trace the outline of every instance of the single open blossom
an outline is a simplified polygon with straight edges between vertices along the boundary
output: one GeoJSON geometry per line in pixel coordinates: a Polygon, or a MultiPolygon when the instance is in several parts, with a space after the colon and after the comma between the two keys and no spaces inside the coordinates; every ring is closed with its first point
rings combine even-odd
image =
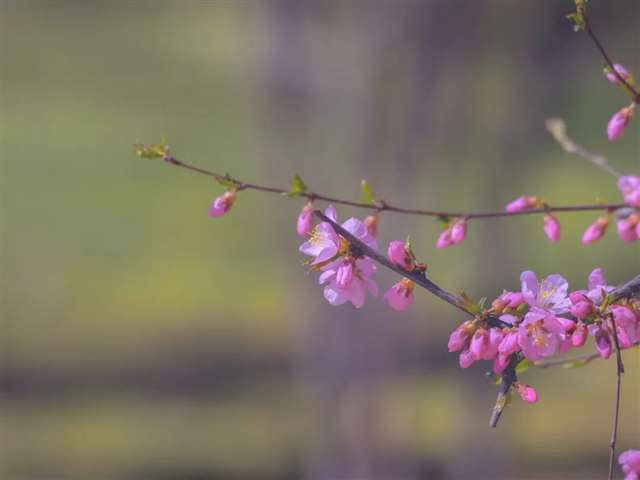
{"type": "Polygon", "coordinates": [[[389,260],[397,266],[407,271],[412,271],[415,267],[413,258],[405,242],[403,241],[397,240],[389,243],[387,253],[389,260]]]}
{"type": "Polygon", "coordinates": [[[608,218],[603,216],[598,218],[595,222],[588,226],[583,235],[581,241],[581,243],[585,245],[590,244],[602,238],[606,232],[609,223],[608,218]]]}
{"type": "MultiPolygon", "coordinates": [[[[616,72],[628,83],[632,82],[632,77],[630,73],[623,65],[619,64],[614,64],[613,66],[616,72]]],[[[621,83],[617,75],[609,69],[606,70],[605,75],[608,81],[612,84],[617,85],[621,83]]]]}
{"type": "Polygon", "coordinates": [[[607,125],[607,136],[610,141],[614,141],[621,136],[633,117],[635,104],[629,106],[621,109],[612,116],[607,125]]]}
{"type": "Polygon", "coordinates": [[[538,400],[538,394],[534,388],[526,384],[518,383],[516,387],[518,393],[523,400],[529,403],[536,403],[538,400]]]}
{"type": "Polygon", "coordinates": [[[415,285],[413,281],[404,277],[403,279],[392,287],[385,293],[384,298],[392,309],[399,311],[405,311],[413,302],[413,290],[415,285]]]}
{"type": "Polygon", "coordinates": [[[236,196],[234,191],[228,191],[223,194],[217,197],[212,204],[209,209],[208,215],[211,217],[218,217],[223,215],[227,213],[233,204],[235,200],[236,196]]]}
{"type": "Polygon", "coordinates": [[[640,176],[623,176],[618,179],[617,184],[618,188],[622,194],[625,202],[629,205],[633,206],[640,207],[640,176]]]}
{"type": "MultiPolygon", "coordinates": [[[[324,295],[327,301],[333,305],[339,305],[350,302],[359,309],[364,303],[366,291],[375,296],[378,292],[377,284],[371,279],[377,268],[373,261],[367,257],[354,258],[348,242],[336,233],[331,225],[325,221],[313,227],[309,240],[302,244],[299,249],[302,253],[315,258],[311,263],[313,267],[322,271],[319,280],[319,284],[325,284],[324,295]]],[[[377,241],[360,219],[351,218],[342,224],[342,227],[372,249],[377,249],[377,241]]],[[[334,207],[330,205],[325,211],[325,215],[333,221],[338,221],[334,207]]]]}
{"type": "Polygon", "coordinates": [[[299,236],[304,237],[308,235],[311,231],[313,227],[313,206],[311,202],[307,202],[304,206],[300,212],[297,219],[296,229],[299,236]]]}
{"type": "Polygon", "coordinates": [[[524,299],[532,308],[536,308],[556,314],[567,312],[571,303],[569,298],[567,297],[568,283],[563,277],[557,274],[550,275],[544,279],[539,284],[536,274],[531,271],[526,271],[521,274],[522,295],[524,299]]]}
{"type": "Polygon", "coordinates": [[[613,285],[608,285],[602,268],[595,268],[590,274],[588,278],[588,290],[586,293],[587,298],[596,304],[600,304],[603,299],[603,294],[605,295],[615,289],[613,285]]]}
{"type": "Polygon", "coordinates": [[[560,240],[561,227],[559,222],[557,218],[551,214],[547,214],[544,218],[544,231],[546,235],[551,241],[556,242],[560,240]]]}
{"type": "Polygon", "coordinates": [[[531,209],[536,207],[538,203],[538,198],[531,196],[521,196],[506,205],[505,210],[508,212],[516,212],[531,209]]]}
{"type": "Polygon", "coordinates": [[[528,312],[519,327],[518,335],[518,343],[522,350],[525,357],[530,360],[535,361],[555,354],[562,339],[561,335],[564,334],[564,330],[556,317],[551,313],[536,309],[528,312]]]}
{"type": "Polygon", "coordinates": [[[627,450],[618,457],[618,461],[621,466],[623,471],[625,475],[625,480],[636,480],[640,479],[640,450],[627,450]]]}
{"type": "Polygon", "coordinates": [[[620,239],[626,243],[631,243],[639,239],[637,232],[639,223],[638,218],[639,218],[637,214],[633,214],[626,218],[618,219],[617,224],[617,232],[620,239]]]}

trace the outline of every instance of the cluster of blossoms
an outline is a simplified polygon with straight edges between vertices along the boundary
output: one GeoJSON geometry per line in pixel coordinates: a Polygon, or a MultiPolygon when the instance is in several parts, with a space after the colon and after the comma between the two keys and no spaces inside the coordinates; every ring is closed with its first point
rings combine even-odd
{"type": "MultiPolygon", "coordinates": [[[[609,140],[613,141],[621,136],[633,117],[635,110],[635,102],[633,102],[629,105],[624,107],[618,111],[612,116],[607,125],[607,135],[609,140]]],[[[604,73],[607,79],[611,84],[618,85],[622,85],[619,76],[630,86],[634,86],[635,82],[633,76],[625,67],[619,64],[615,64],[614,69],[618,74],[617,76],[610,68],[606,68],[604,73]]]]}
{"type": "MultiPolygon", "coordinates": [[[[463,369],[480,360],[493,360],[493,373],[501,374],[512,361],[524,358],[534,362],[550,356],[584,346],[589,335],[594,337],[597,350],[603,358],[608,358],[617,344],[622,349],[631,347],[640,341],[640,301],[623,299],[612,303],[607,295],[615,288],[607,284],[601,269],[595,269],[588,277],[588,289],[569,292],[568,282],[558,274],[551,275],[539,282],[534,272],[526,271],[521,274],[521,292],[506,291],[493,301],[490,308],[482,310],[474,320],[466,321],[455,329],[450,336],[448,347],[450,352],[459,352],[459,364],[463,369]]],[[[532,402],[537,400],[537,394],[528,385],[515,384],[516,389],[523,399],[532,402]]]]}
{"type": "MultiPolygon", "coordinates": [[[[309,238],[300,246],[300,252],[314,258],[309,261],[312,270],[321,272],[318,282],[324,286],[324,297],[331,305],[340,305],[350,301],[357,309],[363,306],[367,292],[374,296],[378,296],[378,286],[372,278],[377,269],[375,262],[362,254],[357,247],[350,244],[345,238],[338,234],[328,222],[321,222],[313,227],[311,203],[307,203],[299,214],[297,222],[297,232],[300,236],[309,238]]],[[[340,226],[368,247],[377,251],[377,220],[375,216],[369,216],[362,220],[351,217],[340,226]]],[[[399,311],[406,310],[413,302],[414,281],[404,277],[385,293],[384,298],[390,307],[399,311]]],[[[405,241],[394,241],[389,244],[388,255],[391,262],[408,271],[427,267],[415,261],[415,256],[405,241]]],[[[337,215],[333,206],[329,206],[325,211],[325,215],[333,222],[337,222],[337,215]]]]}
{"type": "MultiPolygon", "coordinates": [[[[623,197],[625,203],[629,208],[620,209],[616,212],[617,222],[617,230],[619,238],[626,243],[630,243],[640,239],[640,176],[621,176],[618,180],[617,185],[623,197]]],[[[591,244],[603,237],[607,230],[609,223],[609,215],[605,215],[598,218],[588,226],[582,236],[581,243],[585,245],[591,244]]],[[[519,212],[533,209],[548,208],[545,202],[536,196],[521,196],[508,204],[505,208],[507,212],[519,212]]],[[[557,218],[549,212],[544,217],[544,232],[550,240],[556,242],[560,240],[561,227],[557,218]]]]}

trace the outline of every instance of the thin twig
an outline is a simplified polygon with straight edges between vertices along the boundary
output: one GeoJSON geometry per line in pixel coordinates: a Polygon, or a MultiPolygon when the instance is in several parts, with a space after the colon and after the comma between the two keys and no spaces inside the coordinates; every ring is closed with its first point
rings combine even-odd
{"type": "Polygon", "coordinates": [[[566,124],[562,119],[554,118],[550,118],[545,121],[545,125],[547,129],[564,150],[569,153],[577,155],[581,157],[614,176],[618,178],[623,175],[610,165],[605,157],[591,152],[577,143],[566,134],[566,124]]]}
{"type": "Polygon", "coordinates": [[[582,4],[581,11],[584,21],[584,28],[587,33],[594,43],[602,56],[605,62],[611,71],[611,73],[615,75],[617,79],[629,92],[632,96],[634,103],[640,103],[640,93],[630,84],[626,80],[615,68],[614,64],[609,55],[599,40],[592,28],[589,18],[586,12],[586,7],[582,4]]]}
{"type": "MultiPolygon", "coordinates": [[[[623,208],[628,208],[627,204],[597,204],[570,206],[552,206],[513,212],[502,211],[482,212],[460,212],[425,210],[392,206],[387,201],[380,201],[375,204],[352,201],[328,196],[313,192],[303,192],[296,195],[311,200],[318,200],[381,212],[386,211],[407,214],[434,217],[477,219],[490,218],[510,217],[535,214],[546,214],[550,212],[606,211],[611,212],[623,208]]],[[[168,154],[164,159],[168,163],[194,172],[212,177],[219,181],[231,183],[239,190],[249,189],[285,195],[290,192],[285,189],[250,183],[219,174],[203,168],[186,163],[168,154]]]]}
{"type": "Polygon", "coordinates": [[[617,334],[615,320],[612,314],[610,315],[610,319],[612,326],[612,336],[613,336],[616,353],[616,385],[615,404],[612,431],[609,445],[610,449],[609,462],[608,480],[613,480],[613,472],[615,460],[615,450],[616,446],[619,421],[620,404],[621,396],[621,386],[622,376],[624,373],[624,364],[623,364],[621,351],[617,334]]]}
{"type": "Polygon", "coordinates": [[[534,362],[535,366],[543,369],[558,366],[562,366],[566,365],[575,364],[585,365],[598,358],[602,358],[598,352],[593,353],[587,354],[570,358],[546,361],[538,361],[534,362]]]}
{"type": "Polygon", "coordinates": [[[507,405],[509,397],[509,393],[513,384],[517,381],[516,368],[518,364],[523,358],[520,356],[515,356],[501,375],[501,380],[500,389],[497,396],[496,402],[493,409],[489,424],[491,428],[496,428],[503,412],[507,405]]]}

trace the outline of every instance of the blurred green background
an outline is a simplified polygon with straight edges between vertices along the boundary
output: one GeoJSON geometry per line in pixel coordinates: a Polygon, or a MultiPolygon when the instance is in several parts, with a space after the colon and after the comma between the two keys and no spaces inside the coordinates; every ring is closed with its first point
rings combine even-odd
{"type": "MultiPolygon", "coordinates": [[[[543,129],[546,117],[564,116],[574,137],[625,172],[640,172],[638,121],[617,143],[608,144],[603,130],[611,114],[623,105],[626,97],[602,78],[598,54],[584,35],[574,34],[565,18],[573,2],[404,0],[28,1],[0,2],[0,121],[1,195],[0,470],[7,480],[46,479],[601,479],[605,475],[614,385],[614,363],[598,361],[584,369],[529,371],[523,380],[537,387],[542,401],[532,406],[515,400],[496,431],[487,427],[496,389],[483,377],[484,365],[461,371],[446,349],[447,333],[462,320],[457,312],[420,291],[411,311],[398,315],[374,300],[361,309],[328,306],[297,251],[294,221],[302,202],[254,192],[242,193],[227,218],[208,219],[208,204],[222,190],[208,178],[135,156],[134,143],[168,140],[176,157],[241,179],[282,186],[297,171],[315,191],[357,199],[359,180],[367,177],[381,196],[398,205],[475,210],[499,209],[520,194],[537,194],[558,205],[620,200],[612,177],[562,152],[543,129]]],[[[560,215],[564,231],[558,246],[545,240],[540,217],[473,222],[464,246],[437,252],[433,247],[439,226],[434,220],[384,214],[379,228],[382,242],[411,235],[418,256],[428,262],[432,278],[448,289],[482,297],[517,288],[521,270],[564,274],[577,289],[594,267],[603,266],[612,284],[638,274],[639,245],[624,246],[612,232],[598,244],[582,248],[578,237],[595,214],[560,215]]],[[[640,74],[638,1],[591,1],[594,26],[617,60],[640,74]]],[[[640,371],[637,349],[627,353],[619,447],[640,448],[640,371]]],[[[395,280],[387,271],[378,273],[383,289],[395,280]]],[[[362,212],[340,208],[341,218],[362,212]]]]}

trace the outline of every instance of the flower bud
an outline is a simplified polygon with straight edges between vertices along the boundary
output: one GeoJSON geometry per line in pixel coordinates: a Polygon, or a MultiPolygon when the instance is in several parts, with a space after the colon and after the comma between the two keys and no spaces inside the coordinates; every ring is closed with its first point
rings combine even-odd
{"type": "Polygon", "coordinates": [[[463,242],[466,236],[467,229],[467,225],[466,220],[462,219],[455,222],[451,227],[450,238],[453,245],[459,244],[463,242]]]}
{"type": "Polygon", "coordinates": [[[635,104],[631,104],[630,106],[623,108],[612,116],[607,125],[607,136],[610,141],[614,141],[621,136],[633,117],[635,104]]]}
{"type": "Polygon", "coordinates": [[[590,244],[602,238],[605,233],[609,223],[608,218],[603,216],[604,217],[599,217],[596,221],[589,225],[582,236],[581,243],[585,245],[590,244]]]}
{"type": "Polygon", "coordinates": [[[596,348],[602,358],[607,359],[609,358],[612,352],[612,346],[610,338],[607,332],[599,328],[595,335],[595,342],[596,348]]]}
{"type": "Polygon", "coordinates": [[[508,365],[509,365],[510,357],[509,355],[498,354],[494,361],[493,368],[493,372],[498,375],[502,374],[508,365]]]}
{"type": "Polygon", "coordinates": [[[408,250],[404,241],[395,240],[389,243],[387,254],[390,261],[399,267],[407,271],[412,271],[415,267],[413,259],[408,250]]]}
{"type": "Polygon", "coordinates": [[[538,395],[535,389],[528,385],[519,383],[516,387],[519,395],[525,401],[529,403],[536,403],[538,400],[538,395]]]}
{"type": "Polygon", "coordinates": [[[576,318],[581,320],[587,317],[593,313],[593,303],[586,301],[580,301],[571,306],[570,313],[576,318]]]}
{"type": "Polygon", "coordinates": [[[588,330],[585,324],[580,323],[572,334],[571,337],[571,342],[574,348],[578,348],[583,346],[586,342],[588,334],[588,330]]]}
{"type": "Polygon", "coordinates": [[[368,231],[373,237],[377,237],[378,219],[376,215],[370,215],[365,218],[363,222],[368,231]]]}
{"type": "Polygon", "coordinates": [[[410,307],[413,302],[413,290],[415,285],[413,281],[407,278],[404,278],[385,293],[384,298],[392,309],[399,311],[403,311],[410,307]]]}
{"type": "Polygon", "coordinates": [[[623,176],[618,179],[617,185],[623,196],[625,203],[632,206],[640,207],[640,176],[623,176]]]}
{"type": "Polygon", "coordinates": [[[569,296],[570,301],[574,304],[585,301],[590,301],[587,295],[587,291],[585,290],[579,290],[570,293],[569,296]]]}
{"type": "Polygon", "coordinates": [[[538,198],[531,196],[521,196],[508,204],[504,209],[508,212],[515,212],[527,210],[535,207],[538,202],[538,198]]]}
{"type": "Polygon", "coordinates": [[[521,304],[525,303],[525,301],[522,292],[507,292],[503,295],[503,299],[508,302],[508,307],[513,308],[518,308],[521,304]]]}
{"type": "Polygon", "coordinates": [[[441,232],[437,240],[436,244],[436,248],[440,249],[449,247],[453,245],[453,242],[451,238],[451,230],[452,229],[448,228],[441,232]]]}
{"type": "Polygon", "coordinates": [[[489,332],[483,328],[479,328],[474,334],[471,340],[469,349],[473,355],[476,360],[480,360],[484,358],[489,350],[489,332]]]}
{"type": "Polygon", "coordinates": [[[448,348],[449,352],[454,352],[463,349],[467,344],[475,328],[472,322],[468,321],[462,324],[455,329],[451,334],[448,343],[448,348]]]}
{"type": "Polygon", "coordinates": [[[506,334],[498,346],[498,350],[499,354],[504,355],[509,355],[515,352],[520,349],[518,342],[518,331],[511,331],[506,334]]]}
{"type": "MultiPolygon", "coordinates": [[[[623,65],[619,64],[614,64],[613,66],[616,72],[628,83],[633,83],[633,79],[631,74],[629,72],[623,65]]],[[[607,79],[611,84],[618,85],[621,83],[617,75],[616,75],[608,67],[605,71],[605,75],[607,79]]]]}
{"type": "Polygon", "coordinates": [[[218,217],[223,215],[227,213],[235,201],[236,196],[234,191],[226,191],[225,193],[217,197],[211,205],[208,213],[210,217],[218,217]]]}
{"type": "Polygon", "coordinates": [[[556,242],[560,240],[561,227],[559,222],[555,216],[548,214],[544,218],[544,231],[546,235],[551,241],[556,242]]]}
{"type": "Polygon", "coordinates": [[[632,215],[626,218],[618,219],[617,224],[617,232],[619,237],[622,241],[626,243],[630,243],[638,240],[638,236],[636,231],[638,226],[637,215],[632,215]]]}
{"type": "Polygon", "coordinates": [[[460,353],[459,358],[459,364],[461,368],[467,368],[471,366],[476,360],[474,356],[470,351],[471,350],[464,350],[460,353]]]}
{"type": "Polygon", "coordinates": [[[298,236],[303,237],[307,236],[311,232],[313,225],[313,213],[312,215],[313,206],[311,202],[309,202],[304,205],[298,216],[297,221],[296,228],[298,236]]]}

